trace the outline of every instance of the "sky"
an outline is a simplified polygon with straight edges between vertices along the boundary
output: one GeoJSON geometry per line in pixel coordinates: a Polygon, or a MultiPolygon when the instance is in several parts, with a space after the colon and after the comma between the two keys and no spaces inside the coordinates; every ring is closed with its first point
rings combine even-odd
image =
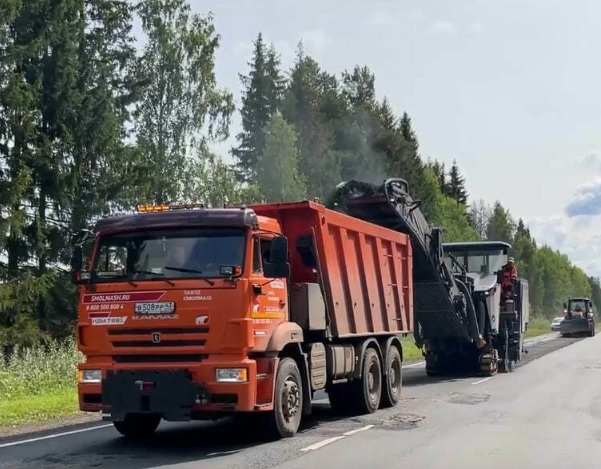
{"type": "MultiPolygon", "coordinates": [[[[239,105],[241,85],[237,74],[247,72],[254,40],[259,32],[279,50],[284,68],[291,67],[297,42],[302,38],[305,50],[330,72],[338,73],[365,64],[375,73],[378,98],[387,97],[396,114],[409,113],[418,136],[422,158],[434,158],[449,164],[455,159],[466,178],[471,200],[500,201],[516,218],[523,217],[539,243],[545,243],[568,254],[572,260],[590,274],[601,276],[601,34],[597,19],[601,17],[601,2],[594,0],[420,0],[317,0],[190,0],[193,10],[202,13],[213,12],[222,43],[215,60],[218,85],[234,92],[239,105]]],[[[216,147],[225,158],[234,140],[216,147]]],[[[235,116],[232,135],[239,131],[239,116],[235,116]]]]}

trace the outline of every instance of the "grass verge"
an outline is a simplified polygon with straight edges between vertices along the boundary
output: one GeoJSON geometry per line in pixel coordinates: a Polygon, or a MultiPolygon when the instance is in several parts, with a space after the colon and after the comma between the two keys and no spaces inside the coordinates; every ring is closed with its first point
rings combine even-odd
{"type": "Polygon", "coordinates": [[[52,342],[45,346],[39,346],[17,350],[9,356],[0,356],[0,428],[33,423],[37,424],[78,414],[76,383],[76,365],[81,359],[74,340],[68,340],[63,342],[52,342]]]}
{"type": "Polygon", "coordinates": [[[551,333],[552,332],[549,319],[539,316],[532,316],[528,324],[528,330],[525,334],[525,338],[529,338],[551,333]]]}

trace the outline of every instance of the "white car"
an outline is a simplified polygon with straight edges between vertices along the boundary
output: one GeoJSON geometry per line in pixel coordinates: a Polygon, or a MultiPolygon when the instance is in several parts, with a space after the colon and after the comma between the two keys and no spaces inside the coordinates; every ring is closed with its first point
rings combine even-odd
{"type": "Polygon", "coordinates": [[[551,327],[552,331],[559,331],[560,329],[560,324],[564,319],[563,315],[562,317],[557,317],[553,319],[551,323],[551,327]]]}

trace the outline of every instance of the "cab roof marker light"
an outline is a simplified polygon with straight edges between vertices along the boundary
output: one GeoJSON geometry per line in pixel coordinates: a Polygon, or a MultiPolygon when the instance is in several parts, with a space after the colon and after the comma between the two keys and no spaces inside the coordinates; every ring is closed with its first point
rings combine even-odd
{"type": "Polygon", "coordinates": [[[175,210],[185,210],[202,209],[206,208],[204,203],[176,203],[172,204],[138,204],[136,207],[136,211],[140,213],[144,213],[159,212],[175,210]]]}

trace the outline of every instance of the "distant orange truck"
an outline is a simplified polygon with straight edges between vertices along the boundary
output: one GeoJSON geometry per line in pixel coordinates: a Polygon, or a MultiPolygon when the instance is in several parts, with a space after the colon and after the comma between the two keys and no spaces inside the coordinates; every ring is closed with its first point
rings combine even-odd
{"type": "Polygon", "coordinates": [[[413,331],[412,251],[409,236],[327,209],[316,201],[218,209],[199,206],[141,206],[137,213],[100,219],[92,231],[84,230],[73,237],[72,274],[79,287],[77,339],[86,360],[79,365],[79,406],[82,411],[101,412],[124,436],[140,438],[154,433],[161,420],[172,421],[213,419],[237,413],[253,413],[266,419],[263,426],[277,437],[290,437],[298,431],[302,416],[311,413],[311,399],[317,390],[326,390],[334,409],[370,413],[399,402],[402,384],[402,335],[413,331]]]}

